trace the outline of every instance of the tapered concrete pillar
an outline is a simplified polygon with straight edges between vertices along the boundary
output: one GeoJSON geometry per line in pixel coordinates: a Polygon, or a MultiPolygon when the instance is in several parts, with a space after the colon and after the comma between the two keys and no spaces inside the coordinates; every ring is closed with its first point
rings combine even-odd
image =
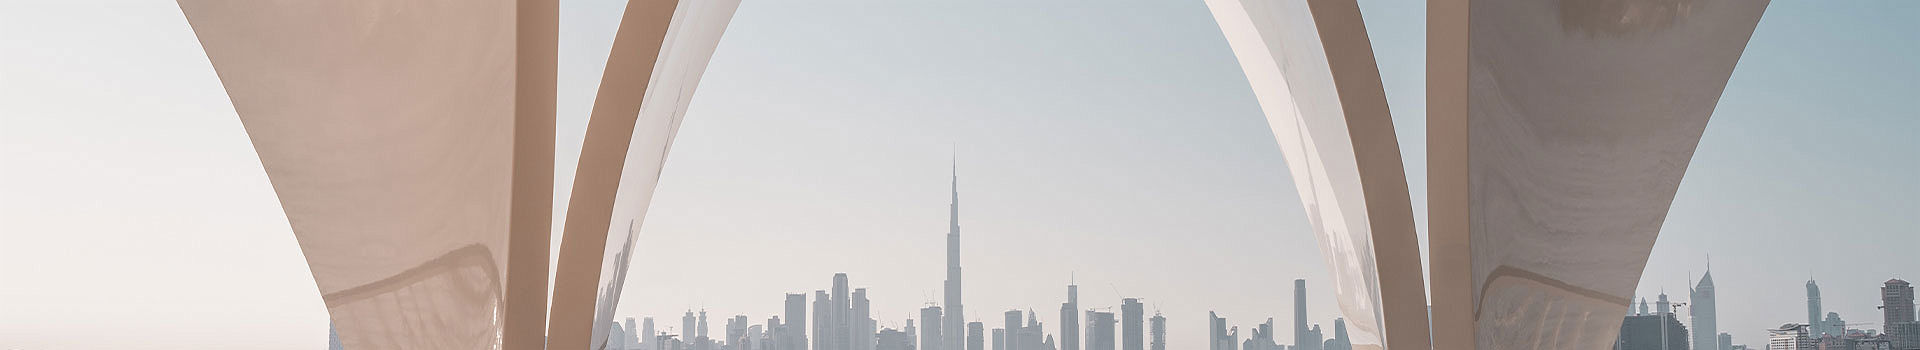
{"type": "Polygon", "coordinates": [[[1428,122],[1430,241],[1434,336],[1436,349],[1605,349],[1611,346],[1674,195],[1720,94],[1768,2],[1764,0],[1561,0],[1433,0],[1429,2],[1428,122]]]}
{"type": "Polygon", "coordinates": [[[554,130],[554,72],[558,3],[551,0],[459,0],[218,1],[180,0],[181,6],[227,91],[283,207],[344,346],[350,349],[537,349],[544,332],[554,130]]]}

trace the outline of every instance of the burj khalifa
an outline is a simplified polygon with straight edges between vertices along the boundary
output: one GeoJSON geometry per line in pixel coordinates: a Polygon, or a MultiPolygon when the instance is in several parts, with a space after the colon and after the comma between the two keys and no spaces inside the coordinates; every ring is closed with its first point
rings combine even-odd
{"type": "Polygon", "coordinates": [[[947,236],[947,275],[944,287],[944,308],[945,314],[942,319],[941,334],[946,335],[940,342],[943,349],[921,349],[925,350],[963,350],[965,342],[965,320],[961,301],[962,285],[962,272],[960,264],[960,228],[958,220],[957,163],[955,163],[952,178],[952,203],[950,209],[950,230],[947,236]]]}

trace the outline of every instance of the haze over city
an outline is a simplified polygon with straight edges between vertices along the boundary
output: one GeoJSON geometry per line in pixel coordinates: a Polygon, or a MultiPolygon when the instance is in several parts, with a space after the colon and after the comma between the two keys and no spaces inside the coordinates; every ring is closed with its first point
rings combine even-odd
{"type": "MultiPolygon", "coordinates": [[[[967,320],[998,326],[1003,311],[1032,309],[1052,329],[1069,282],[1078,283],[1082,308],[1118,308],[1122,298],[1143,298],[1147,312],[1166,315],[1171,349],[1201,349],[1211,310],[1243,330],[1274,317],[1280,344],[1293,344],[1293,280],[1308,280],[1307,319],[1330,331],[1337,316],[1326,269],[1273,136],[1219,30],[1200,1],[783,2],[750,0],[740,6],[686,115],[647,217],[617,316],[650,316],[676,326],[683,311],[706,309],[715,320],[742,314],[757,323],[782,312],[783,294],[829,289],[835,272],[868,291],[879,327],[901,327],[924,306],[942,303],[951,174],[959,176],[967,320]]],[[[0,34],[0,46],[0,165],[0,300],[0,348],[316,349],[326,345],[327,314],[277,200],[220,83],[177,6],[168,2],[104,1],[0,3],[0,34]]],[[[1920,279],[1920,199],[1919,119],[1908,97],[1920,95],[1920,49],[1920,31],[1920,5],[1901,2],[1778,2],[1763,17],[1698,147],[1636,293],[1649,299],[1664,290],[1679,301],[1711,260],[1718,291],[1719,330],[1750,346],[1765,345],[1766,329],[1805,320],[1805,281],[1818,279],[1826,308],[1854,322],[1878,322],[1879,288],[1889,278],[1920,279]]],[[[1411,186],[1416,224],[1425,238],[1424,8],[1414,1],[1362,0],[1411,186]]],[[[563,213],[586,118],[623,2],[563,1],[560,56],[556,214],[563,213]]]]}

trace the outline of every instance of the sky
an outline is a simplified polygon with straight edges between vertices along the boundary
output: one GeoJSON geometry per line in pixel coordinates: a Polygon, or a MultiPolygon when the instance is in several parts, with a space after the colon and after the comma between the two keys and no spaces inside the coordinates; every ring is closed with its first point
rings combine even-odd
{"type": "MultiPolygon", "coordinates": [[[[1139,297],[1168,318],[1174,348],[1198,347],[1209,309],[1244,328],[1275,316],[1277,328],[1290,328],[1292,279],[1309,279],[1311,322],[1330,325],[1334,312],[1321,259],[1270,131],[1210,14],[1200,1],[743,1],[687,113],[641,237],[619,315],[655,315],[664,329],[687,309],[706,308],[716,329],[736,313],[758,322],[778,312],[783,293],[825,289],[836,271],[869,290],[881,327],[900,327],[911,311],[940,298],[950,171],[960,176],[968,319],[995,325],[1007,309],[1032,309],[1053,329],[1066,282],[1077,279],[1085,307],[1111,307],[1123,297],[1139,297]]],[[[167,1],[0,1],[0,197],[0,348],[316,349],[325,345],[326,312],[261,167],[217,79],[178,8],[167,1]]],[[[1877,286],[1888,278],[1920,279],[1920,259],[1898,255],[1920,247],[1920,145],[1915,100],[1920,88],[1920,2],[1883,0],[1848,2],[1778,1],[1762,19],[1700,143],[1638,289],[1643,297],[1667,291],[1678,301],[1712,256],[1722,329],[1743,344],[1763,344],[1764,329],[1804,319],[1804,281],[1819,279],[1826,307],[1852,322],[1878,322],[1877,286]]],[[[1416,219],[1424,239],[1424,8],[1414,0],[1361,0],[1406,164],[1416,219]]],[[[588,110],[622,1],[570,0],[562,3],[557,184],[568,185],[588,110]]]]}

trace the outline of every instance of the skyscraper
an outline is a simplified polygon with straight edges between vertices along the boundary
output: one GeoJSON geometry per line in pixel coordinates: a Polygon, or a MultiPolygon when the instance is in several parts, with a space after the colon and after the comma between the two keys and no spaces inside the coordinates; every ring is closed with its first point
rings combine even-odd
{"type": "Polygon", "coordinates": [[[1071,281],[1067,288],[1067,302],[1062,305],[1060,320],[1060,350],[1080,350],[1080,334],[1079,309],[1077,299],[1077,285],[1071,281]]]}
{"type": "Polygon", "coordinates": [[[1807,298],[1807,322],[1810,326],[1810,330],[1809,335],[1814,338],[1818,338],[1820,334],[1828,333],[1821,321],[1822,309],[1820,292],[1815,280],[1808,280],[1805,285],[1807,298]]]}
{"type": "MultiPolygon", "coordinates": [[[[1231,342],[1227,337],[1227,328],[1225,319],[1218,317],[1215,312],[1209,311],[1209,350],[1227,350],[1227,346],[1231,346],[1231,342]]],[[[1303,284],[1303,280],[1296,280],[1296,295],[1299,295],[1299,288],[1303,284]]],[[[1300,329],[1296,329],[1297,334],[1304,335],[1304,330],[1300,329]]]]}
{"type": "Polygon", "coordinates": [[[825,290],[815,290],[814,296],[812,321],[813,325],[812,336],[812,346],[814,350],[832,350],[831,333],[832,313],[831,299],[825,290]]]}
{"type": "MultiPolygon", "coordinates": [[[[1020,340],[1020,335],[1025,325],[1022,317],[1023,315],[1020,310],[1010,310],[1004,313],[1004,328],[1006,332],[1005,344],[1002,349],[1009,350],[1023,350],[1018,347],[1020,340]]],[[[1024,349],[1027,350],[1037,350],[1035,349],[1024,349]]]]}
{"type": "Polygon", "coordinates": [[[1087,339],[1084,344],[1087,350],[1115,350],[1114,343],[1115,339],[1114,328],[1115,321],[1113,312],[1089,312],[1089,316],[1087,319],[1087,339]]]}
{"type": "Polygon", "coordinates": [[[852,329],[853,333],[850,338],[853,350],[873,350],[875,342],[875,322],[872,318],[866,288],[856,288],[852,294],[852,329]]]}
{"type": "Polygon", "coordinates": [[[802,293],[786,294],[784,323],[785,329],[783,333],[785,339],[777,340],[779,350],[807,350],[806,326],[807,322],[806,315],[806,295],[802,293]]]}
{"type": "Polygon", "coordinates": [[[1809,336],[1808,331],[1809,326],[1801,324],[1789,323],[1781,326],[1781,328],[1769,330],[1769,342],[1767,346],[1767,350],[1812,350],[1816,348],[1815,344],[1809,336]]]}
{"type": "Polygon", "coordinates": [[[656,338],[657,334],[654,323],[653,317],[644,317],[642,320],[641,329],[642,333],[638,335],[641,350],[660,350],[660,345],[656,338]]]}
{"type": "Polygon", "coordinates": [[[1343,318],[1336,318],[1334,322],[1334,334],[1333,338],[1329,339],[1324,343],[1323,350],[1353,350],[1351,340],[1348,336],[1347,329],[1343,318]]]}
{"type": "Polygon", "coordinates": [[[960,226],[958,222],[957,161],[956,159],[951,176],[951,185],[952,201],[950,207],[950,231],[947,237],[947,277],[945,281],[944,306],[945,313],[952,316],[944,319],[940,326],[945,334],[955,335],[948,340],[937,344],[941,346],[919,350],[960,350],[963,346],[959,335],[963,333],[964,311],[962,303],[962,269],[960,263],[960,226]]]}
{"type": "Polygon", "coordinates": [[[984,324],[981,322],[967,322],[966,350],[984,350],[984,324]]]}
{"type": "Polygon", "coordinates": [[[941,306],[928,306],[921,309],[920,316],[923,327],[920,328],[920,346],[923,348],[937,348],[944,342],[941,325],[944,325],[943,312],[941,306]]]}
{"type": "Polygon", "coordinates": [[[686,343],[690,345],[695,344],[697,324],[695,315],[692,310],[688,310],[684,315],[682,320],[681,337],[686,343]]]}
{"type": "Polygon", "coordinates": [[[1692,349],[1701,350],[1718,350],[1717,314],[1715,293],[1710,268],[1703,275],[1701,279],[1690,291],[1691,307],[1690,311],[1691,319],[1690,327],[1692,332],[1692,349]]]}
{"type": "Polygon", "coordinates": [[[1136,298],[1124,298],[1122,302],[1122,333],[1121,337],[1122,350],[1144,350],[1143,328],[1144,315],[1143,304],[1136,298]]]}
{"type": "Polygon", "coordinates": [[[852,334],[850,290],[847,273],[836,273],[832,279],[832,294],[829,331],[831,335],[828,347],[820,350],[853,350],[849,340],[852,334]]]}
{"type": "Polygon", "coordinates": [[[1166,350],[1166,319],[1156,310],[1156,315],[1150,319],[1150,350],[1166,350]]]}
{"type": "Polygon", "coordinates": [[[1306,288],[1306,281],[1302,279],[1295,279],[1294,302],[1294,334],[1295,348],[1299,350],[1312,350],[1317,349],[1321,346],[1319,336],[1311,336],[1307,319],[1306,288]]]}
{"type": "Polygon", "coordinates": [[[1901,349],[1920,348],[1920,323],[1916,323],[1915,306],[1915,290],[1908,282],[1898,279],[1890,279],[1884,283],[1882,290],[1882,303],[1884,331],[1890,339],[1894,349],[1901,349]]]}

